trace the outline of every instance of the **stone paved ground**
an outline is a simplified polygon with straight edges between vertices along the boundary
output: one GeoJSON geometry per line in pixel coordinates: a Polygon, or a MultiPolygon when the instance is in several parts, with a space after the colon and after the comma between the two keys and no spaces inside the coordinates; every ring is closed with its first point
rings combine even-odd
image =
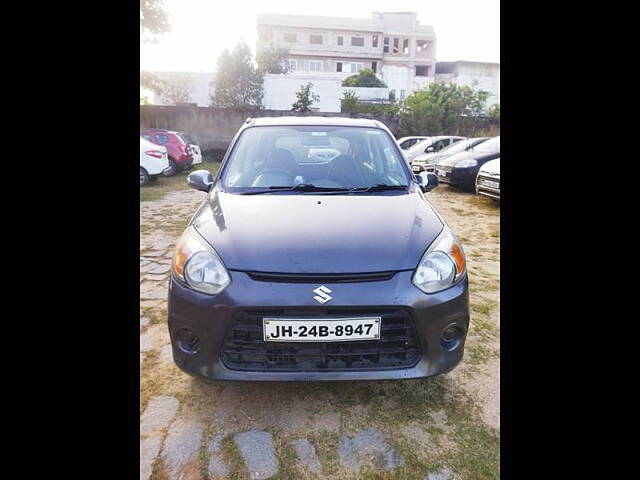
{"type": "Polygon", "coordinates": [[[166,322],[167,279],[175,242],[205,194],[191,190],[173,191],[160,200],[142,202],[140,209],[140,368],[141,374],[140,479],[243,479],[284,478],[288,479],[411,478],[422,480],[499,479],[499,207],[488,199],[442,187],[427,195],[464,244],[470,274],[472,321],[463,362],[449,374],[431,379],[396,382],[371,382],[299,384],[211,382],[187,376],[173,364],[166,322]]]}

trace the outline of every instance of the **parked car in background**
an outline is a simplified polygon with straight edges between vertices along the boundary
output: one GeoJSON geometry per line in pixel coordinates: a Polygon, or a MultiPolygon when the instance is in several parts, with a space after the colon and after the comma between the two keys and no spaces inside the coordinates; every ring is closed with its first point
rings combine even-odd
{"type": "Polygon", "coordinates": [[[500,201],[500,158],[498,158],[485,163],[480,169],[476,181],[476,194],[485,195],[500,201]]]}
{"type": "Polygon", "coordinates": [[[157,145],[163,146],[167,149],[170,169],[165,175],[170,176],[183,171],[191,167],[193,160],[188,144],[175,132],[164,129],[147,129],[140,132],[141,136],[145,139],[157,145]]]}
{"type": "Polygon", "coordinates": [[[186,133],[182,132],[176,132],[176,134],[180,136],[187,144],[190,148],[193,159],[192,165],[196,165],[202,163],[203,159],[200,147],[194,138],[190,135],[186,133]]]}
{"type": "Polygon", "coordinates": [[[438,152],[450,145],[464,139],[464,137],[458,136],[433,136],[419,142],[409,149],[404,152],[406,159],[411,163],[416,156],[428,153],[438,152]]]}
{"type": "Polygon", "coordinates": [[[457,187],[472,190],[475,188],[475,183],[480,167],[489,161],[500,157],[500,137],[498,136],[485,141],[471,150],[458,153],[447,158],[437,163],[435,167],[435,172],[440,183],[445,183],[457,187]]]}
{"type": "Polygon", "coordinates": [[[438,152],[421,154],[415,157],[411,163],[412,171],[415,173],[419,173],[423,171],[433,171],[434,167],[437,162],[460,152],[469,150],[490,138],[491,137],[479,137],[477,138],[469,138],[454,143],[444,148],[438,152]]]}
{"type": "Polygon", "coordinates": [[[197,170],[188,175],[187,184],[207,195],[177,243],[169,280],[168,323],[174,362],[186,373],[221,380],[261,381],[382,380],[419,378],[450,372],[462,359],[469,322],[469,296],[465,254],[456,236],[424,195],[438,184],[434,173],[413,175],[390,131],[377,120],[319,117],[270,117],[247,120],[235,137],[215,179],[208,170],[197,170]],[[309,150],[323,146],[340,149],[340,155],[324,163],[309,163],[309,150]],[[298,145],[292,150],[282,145],[298,145]]]}
{"type": "Polygon", "coordinates": [[[140,137],[140,186],[146,185],[151,181],[155,181],[163,172],[169,168],[168,154],[165,147],[154,144],[140,137]]]}
{"type": "Polygon", "coordinates": [[[424,136],[409,136],[407,137],[403,137],[397,140],[397,142],[401,149],[406,150],[413,146],[419,142],[427,139],[430,137],[424,136]]]}

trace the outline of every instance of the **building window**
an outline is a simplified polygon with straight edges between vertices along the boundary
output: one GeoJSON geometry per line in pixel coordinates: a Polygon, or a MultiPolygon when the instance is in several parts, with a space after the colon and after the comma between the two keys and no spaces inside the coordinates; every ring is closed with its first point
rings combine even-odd
{"type": "Polygon", "coordinates": [[[428,66],[424,65],[417,65],[415,68],[415,75],[418,76],[427,76],[428,72],[428,66]]]}
{"type": "Polygon", "coordinates": [[[377,63],[376,61],[372,61],[371,67],[374,73],[377,73],[377,63]]]}
{"type": "Polygon", "coordinates": [[[364,64],[362,63],[351,63],[350,65],[350,69],[351,73],[357,73],[364,69],[364,64]]]}
{"type": "Polygon", "coordinates": [[[342,46],[343,44],[343,36],[338,36],[337,39],[337,45],[342,46]]]}
{"type": "Polygon", "coordinates": [[[404,55],[408,55],[409,53],[409,39],[405,38],[404,40],[403,38],[403,53],[404,55]]]}
{"type": "Polygon", "coordinates": [[[394,38],[393,41],[393,53],[395,54],[399,53],[399,38],[394,38]]]}
{"type": "Polygon", "coordinates": [[[389,53],[389,37],[384,37],[383,44],[383,52],[385,53],[389,53]]]}
{"type": "Polygon", "coordinates": [[[297,34],[289,33],[284,33],[283,40],[284,38],[284,42],[289,43],[296,43],[297,41],[297,34]]]}
{"type": "Polygon", "coordinates": [[[342,72],[342,62],[336,62],[336,72],[342,72]]]}
{"type": "Polygon", "coordinates": [[[322,62],[320,61],[309,61],[309,71],[313,71],[317,72],[322,71],[322,62]]]}
{"type": "Polygon", "coordinates": [[[309,43],[312,44],[323,44],[323,36],[321,35],[317,35],[311,34],[309,37],[309,43]]]}
{"type": "Polygon", "coordinates": [[[372,47],[377,48],[378,46],[378,37],[377,35],[373,35],[372,38],[372,47]]]}
{"type": "Polygon", "coordinates": [[[422,56],[426,55],[429,42],[425,40],[417,40],[416,43],[416,54],[422,56]]]}
{"type": "Polygon", "coordinates": [[[356,46],[363,47],[364,45],[364,37],[351,37],[351,46],[356,46]]]}
{"type": "Polygon", "coordinates": [[[405,98],[405,91],[406,90],[402,89],[400,91],[400,100],[404,100],[405,98]]]}
{"type": "Polygon", "coordinates": [[[295,60],[288,60],[287,63],[288,67],[288,71],[295,72],[297,68],[297,61],[295,60]]]}

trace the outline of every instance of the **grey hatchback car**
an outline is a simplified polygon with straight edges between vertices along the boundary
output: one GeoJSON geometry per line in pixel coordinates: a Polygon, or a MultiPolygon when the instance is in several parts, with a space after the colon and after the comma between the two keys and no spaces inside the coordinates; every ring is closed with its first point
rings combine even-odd
{"type": "Polygon", "coordinates": [[[468,283],[464,250],[449,227],[424,195],[438,184],[436,176],[430,173],[414,176],[388,128],[375,120],[313,117],[279,117],[247,120],[234,137],[215,179],[206,169],[190,173],[188,185],[207,194],[177,244],[169,282],[168,321],[174,361],[184,372],[213,379],[255,381],[371,380],[420,378],[448,372],[461,361],[469,322],[468,283]]]}

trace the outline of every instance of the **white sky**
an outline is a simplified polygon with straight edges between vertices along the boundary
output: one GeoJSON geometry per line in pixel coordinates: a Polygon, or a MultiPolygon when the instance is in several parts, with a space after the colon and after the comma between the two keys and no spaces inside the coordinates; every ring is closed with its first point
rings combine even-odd
{"type": "Polygon", "coordinates": [[[255,53],[256,30],[256,13],[281,13],[363,18],[370,18],[373,11],[416,11],[421,24],[434,26],[437,41],[436,56],[438,61],[450,61],[461,60],[499,62],[500,50],[500,17],[499,0],[401,0],[395,1],[365,0],[323,0],[312,3],[308,0],[271,0],[267,2],[254,0],[164,0],[166,9],[170,16],[172,31],[155,44],[140,43],[140,70],[210,72],[215,68],[217,57],[225,47],[231,48],[240,38],[244,38],[255,53]]]}

